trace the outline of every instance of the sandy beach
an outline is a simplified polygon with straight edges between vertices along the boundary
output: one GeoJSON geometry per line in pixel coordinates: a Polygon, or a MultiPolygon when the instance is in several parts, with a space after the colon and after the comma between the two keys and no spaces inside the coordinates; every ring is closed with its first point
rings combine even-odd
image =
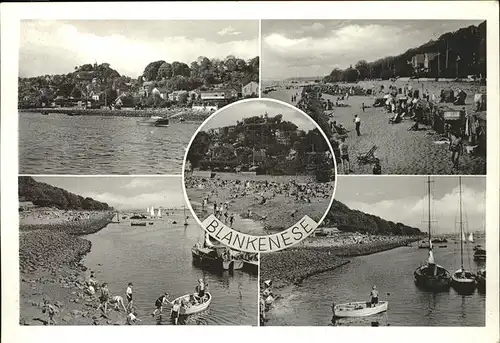
{"type": "MultiPolygon", "coordinates": [[[[334,182],[319,184],[314,182],[311,177],[303,176],[292,177],[284,176],[273,177],[262,175],[257,176],[223,173],[217,173],[214,179],[193,175],[185,179],[188,196],[200,220],[213,213],[213,204],[227,203],[229,213],[236,215],[233,228],[238,231],[255,235],[266,235],[274,231],[280,231],[289,227],[294,224],[306,214],[317,222],[324,215],[329,206],[334,186],[334,182]],[[311,191],[310,196],[299,196],[296,192],[291,195],[282,190],[292,180],[298,183],[306,184],[311,191]],[[250,219],[261,225],[241,225],[241,219],[250,219]],[[202,211],[201,204],[208,195],[209,200],[204,212],[202,211]],[[246,188],[246,182],[250,182],[250,187],[246,188]],[[266,202],[261,203],[264,197],[266,202]],[[247,217],[250,209],[250,218],[247,217]]],[[[305,194],[308,190],[298,191],[305,194]]]]}
{"type": "MultiPolygon", "coordinates": [[[[473,156],[465,153],[461,156],[458,168],[453,167],[448,143],[442,143],[442,137],[428,126],[422,125],[420,131],[407,131],[414,124],[413,120],[405,119],[399,124],[390,124],[388,118],[394,116],[390,113],[386,113],[385,109],[372,107],[374,100],[374,96],[352,96],[343,102],[347,107],[334,107],[331,122],[336,121],[337,125],[342,124],[348,131],[347,141],[351,166],[351,174],[372,174],[372,165],[358,163],[357,156],[370,150],[375,144],[378,148],[375,152],[375,157],[380,159],[383,174],[444,174],[448,175],[465,174],[486,174],[486,158],[482,156],[473,156]],[[355,113],[361,118],[360,136],[357,136],[353,122],[355,113]],[[362,103],[369,107],[362,110],[362,103]]],[[[484,86],[465,83],[428,81],[424,82],[398,80],[394,82],[386,81],[364,81],[356,84],[367,89],[379,89],[382,84],[386,90],[391,84],[400,88],[408,84],[422,93],[426,91],[439,97],[441,89],[450,88],[455,90],[462,89],[467,93],[466,106],[445,104],[449,107],[458,110],[465,106],[466,111],[472,112],[474,108],[474,94],[487,92],[484,86]]],[[[275,92],[270,92],[267,96],[278,99],[286,93],[287,89],[280,89],[275,92]]],[[[323,94],[321,98],[334,102],[338,96],[323,94]]],[[[339,164],[338,173],[343,174],[343,170],[339,164]]]]}
{"type": "Polygon", "coordinates": [[[91,242],[78,236],[95,232],[103,228],[111,221],[112,213],[108,212],[88,211],[69,211],[42,209],[22,213],[19,237],[20,279],[20,325],[47,325],[48,315],[41,312],[45,300],[49,300],[58,312],[55,317],[58,325],[77,325],[124,324],[124,320],[114,313],[110,313],[107,318],[101,316],[100,312],[96,311],[98,304],[97,297],[84,294],[87,268],[81,262],[82,258],[91,250],[91,242]]]}

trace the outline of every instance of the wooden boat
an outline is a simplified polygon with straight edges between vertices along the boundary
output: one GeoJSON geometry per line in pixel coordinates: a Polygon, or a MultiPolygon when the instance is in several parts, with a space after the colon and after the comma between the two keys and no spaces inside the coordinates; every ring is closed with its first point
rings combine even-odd
{"type": "Polygon", "coordinates": [[[205,292],[205,295],[202,302],[196,305],[190,302],[190,297],[194,294],[187,294],[177,298],[173,301],[172,302],[178,301],[182,304],[183,303],[187,303],[188,305],[187,307],[183,306],[181,306],[179,313],[179,315],[189,315],[197,313],[207,309],[210,304],[212,300],[212,296],[209,292],[205,292]]]}
{"type": "Polygon", "coordinates": [[[416,285],[421,288],[435,292],[438,292],[449,289],[451,280],[450,272],[443,267],[435,263],[432,248],[431,227],[431,196],[430,187],[431,181],[429,176],[427,180],[428,188],[428,238],[427,242],[429,251],[428,252],[428,261],[414,270],[414,280],[416,285]]]}
{"type": "Polygon", "coordinates": [[[429,249],[430,247],[429,241],[423,240],[421,241],[419,241],[418,246],[419,249],[429,249]]]}
{"type": "Polygon", "coordinates": [[[137,125],[144,126],[163,127],[168,127],[169,125],[169,120],[167,117],[155,116],[150,116],[152,117],[137,122],[137,125]]]}
{"type": "Polygon", "coordinates": [[[462,193],[461,178],[459,175],[459,192],[460,194],[459,199],[460,207],[459,205],[460,214],[459,218],[460,230],[460,235],[461,239],[460,242],[461,264],[461,268],[456,271],[452,274],[452,286],[456,292],[462,295],[465,295],[474,293],[476,286],[476,282],[474,274],[470,271],[464,268],[463,250],[463,245],[465,241],[465,235],[463,229],[462,206],[462,193]]]}
{"type": "Polygon", "coordinates": [[[486,260],[486,250],[481,248],[477,248],[474,253],[473,257],[474,261],[483,262],[487,261],[486,260]]]}
{"type": "Polygon", "coordinates": [[[145,222],[131,222],[131,226],[145,226],[148,224],[145,222]]]}
{"type": "Polygon", "coordinates": [[[382,301],[372,306],[370,302],[355,302],[336,305],[334,308],[335,313],[335,317],[339,318],[354,317],[364,317],[373,315],[387,311],[388,307],[388,301],[382,301]]]}

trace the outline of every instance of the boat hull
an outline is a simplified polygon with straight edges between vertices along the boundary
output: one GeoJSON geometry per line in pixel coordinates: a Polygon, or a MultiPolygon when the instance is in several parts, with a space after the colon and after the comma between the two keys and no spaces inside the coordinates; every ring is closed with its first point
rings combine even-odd
{"type": "MultiPolygon", "coordinates": [[[[205,295],[204,302],[200,304],[196,305],[192,305],[188,307],[181,307],[180,312],[179,310],[179,315],[184,315],[184,316],[193,314],[198,313],[207,309],[212,301],[212,297],[210,293],[206,291],[205,295]]],[[[175,299],[173,302],[177,301],[177,299],[180,303],[182,300],[189,302],[190,296],[193,294],[187,294],[185,295],[175,299]]]]}
{"type": "Polygon", "coordinates": [[[439,292],[440,291],[445,291],[449,289],[451,282],[451,276],[449,272],[441,266],[437,265],[437,272],[435,276],[429,273],[429,268],[428,264],[423,266],[419,267],[414,271],[414,278],[415,284],[419,287],[429,291],[439,292]]]}
{"type": "Polygon", "coordinates": [[[224,270],[223,260],[220,258],[216,258],[203,253],[198,250],[194,248],[193,247],[192,252],[193,263],[197,264],[204,267],[207,267],[218,270],[224,270]]]}
{"type": "Polygon", "coordinates": [[[473,294],[476,288],[476,281],[474,277],[470,272],[466,271],[465,276],[464,278],[460,277],[460,271],[456,271],[452,276],[452,280],[451,284],[454,290],[458,293],[462,295],[464,295],[473,294]]]}
{"type": "Polygon", "coordinates": [[[257,261],[251,261],[243,260],[244,265],[242,269],[250,273],[257,274],[258,274],[259,266],[259,262],[257,261]]]}
{"type": "Polygon", "coordinates": [[[387,311],[388,307],[388,301],[382,301],[372,307],[367,305],[370,303],[365,302],[356,302],[337,305],[335,307],[335,317],[340,318],[365,317],[370,316],[387,311]]]}
{"type": "Polygon", "coordinates": [[[133,223],[132,221],[131,226],[146,226],[147,223],[145,222],[133,223]]]}

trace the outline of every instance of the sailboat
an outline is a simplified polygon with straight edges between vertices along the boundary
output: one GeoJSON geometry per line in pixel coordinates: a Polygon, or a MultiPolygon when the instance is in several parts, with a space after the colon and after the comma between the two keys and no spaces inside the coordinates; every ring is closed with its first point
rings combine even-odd
{"type": "Polygon", "coordinates": [[[155,216],[155,212],[154,207],[151,207],[150,210],[150,216],[153,218],[155,216]]]}
{"type": "Polygon", "coordinates": [[[161,208],[158,208],[157,217],[160,218],[162,217],[161,208]]]}
{"type": "Polygon", "coordinates": [[[473,235],[472,231],[469,235],[468,240],[471,244],[472,243],[474,242],[473,235]]]}
{"type": "Polygon", "coordinates": [[[475,290],[476,286],[476,282],[474,274],[470,271],[464,268],[463,249],[465,235],[463,229],[462,206],[462,190],[461,177],[459,177],[459,194],[460,192],[459,200],[460,198],[459,205],[459,224],[461,236],[463,239],[460,240],[461,267],[461,268],[456,271],[452,274],[452,287],[460,294],[472,294],[475,290]]]}
{"type": "Polygon", "coordinates": [[[450,285],[450,272],[443,267],[435,263],[432,249],[431,228],[431,192],[430,187],[431,181],[429,176],[427,181],[428,187],[428,238],[429,246],[428,259],[426,263],[418,267],[414,272],[414,281],[417,286],[435,292],[448,289],[450,285]]]}
{"type": "Polygon", "coordinates": [[[119,213],[117,212],[116,212],[112,219],[112,222],[115,223],[119,223],[120,221],[119,217],[119,213]]]}

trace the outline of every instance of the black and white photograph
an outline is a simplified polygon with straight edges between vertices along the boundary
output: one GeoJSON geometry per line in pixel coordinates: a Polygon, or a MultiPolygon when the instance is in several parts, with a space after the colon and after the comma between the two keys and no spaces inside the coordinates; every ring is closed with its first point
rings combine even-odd
{"type": "Polygon", "coordinates": [[[331,138],[339,168],[339,174],[486,175],[486,20],[474,20],[262,20],[262,66],[263,96],[288,102],[303,110],[317,121],[331,138]]]}
{"type": "Polygon", "coordinates": [[[21,22],[20,35],[18,95],[19,127],[19,169],[21,174],[69,174],[73,175],[134,174],[180,174],[186,146],[200,124],[217,109],[240,99],[259,96],[259,21],[187,21],[103,20],[48,21],[31,20],[21,22]]]}
{"type": "Polygon", "coordinates": [[[188,199],[199,220],[203,221],[212,214],[229,227],[239,232],[255,236],[262,236],[286,230],[307,215],[316,222],[320,221],[331,203],[335,185],[335,166],[332,152],[325,137],[312,120],[297,109],[284,103],[270,100],[259,99],[239,103],[229,106],[216,113],[205,122],[194,138],[187,152],[184,182],[188,199]]]}
{"type": "Polygon", "coordinates": [[[314,234],[292,249],[261,255],[261,271],[260,324],[268,326],[450,326],[461,327],[486,325],[486,178],[479,176],[415,176],[385,177],[369,176],[361,177],[339,176],[334,202],[326,218],[314,234]]]}
{"type": "Polygon", "coordinates": [[[246,262],[247,255],[228,249],[216,242],[205,248],[206,258],[200,259],[196,252],[198,247],[210,241],[205,232],[190,216],[187,210],[180,177],[98,177],[20,176],[19,181],[19,211],[20,325],[229,325],[258,326],[258,257],[246,262]],[[227,264],[238,265],[229,270],[227,264]]]}

